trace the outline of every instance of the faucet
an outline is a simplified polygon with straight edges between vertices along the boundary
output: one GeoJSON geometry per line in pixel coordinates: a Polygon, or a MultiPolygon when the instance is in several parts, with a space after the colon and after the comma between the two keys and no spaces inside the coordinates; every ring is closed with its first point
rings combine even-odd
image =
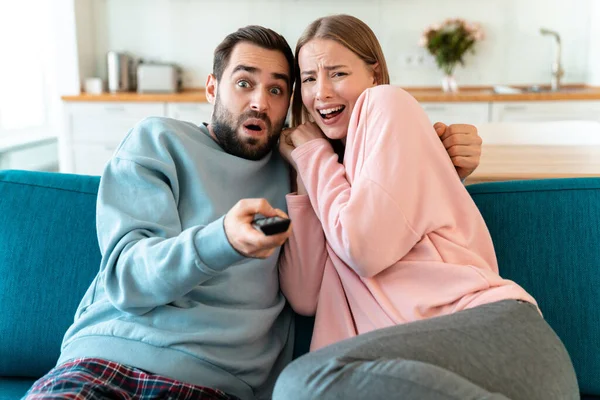
{"type": "Polygon", "coordinates": [[[564,70],[561,64],[561,42],[560,35],[555,31],[541,27],[540,32],[543,35],[549,35],[553,36],[556,40],[557,45],[556,54],[556,58],[552,65],[551,91],[558,91],[560,88],[560,83],[561,79],[564,74],[564,70]]]}

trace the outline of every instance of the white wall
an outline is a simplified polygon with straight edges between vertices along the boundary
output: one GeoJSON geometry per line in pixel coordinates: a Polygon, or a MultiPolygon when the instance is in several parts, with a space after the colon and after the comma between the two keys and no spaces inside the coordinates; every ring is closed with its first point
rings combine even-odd
{"type": "Polygon", "coordinates": [[[600,86],[600,0],[592,1],[591,5],[589,35],[590,39],[589,44],[589,60],[588,67],[589,75],[588,80],[590,84],[600,86]]]}
{"type": "MultiPolygon", "coordinates": [[[[87,27],[92,27],[92,42],[86,45],[87,52],[80,51],[83,78],[91,74],[106,78],[105,55],[108,50],[128,51],[143,58],[179,63],[185,70],[184,85],[188,87],[201,87],[212,68],[212,51],[225,35],[246,24],[260,24],[271,28],[283,34],[293,47],[302,30],[314,19],[327,14],[344,13],[355,15],[370,24],[380,40],[387,57],[393,83],[408,86],[439,85],[441,73],[434,66],[418,67],[406,65],[405,60],[423,52],[417,45],[422,30],[432,23],[441,21],[448,17],[461,17],[483,24],[488,38],[478,47],[476,56],[468,56],[466,68],[460,68],[456,73],[459,84],[466,85],[549,83],[554,51],[553,39],[538,34],[542,26],[560,31],[563,43],[563,64],[566,71],[564,82],[584,82],[592,77],[597,84],[600,80],[600,72],[590,73],[590,69],[600,65],[599,44],[590,40],[590,32],[599,33],[597,27],[592,30],[590,23],[592,9],[598,12],[598,0],[451,0],[187,0],[80,0],[93,2],[92,23],[89,15],[83,15],[87,27]],[[89,68],[90,62],[95,64],[95,68],[89,68]]],[[[82,41],[90,41],[89,33],[84,33],[82,41]]],[[[596,27],[600,23],[600,18],[596,18],[596,27]]]]}

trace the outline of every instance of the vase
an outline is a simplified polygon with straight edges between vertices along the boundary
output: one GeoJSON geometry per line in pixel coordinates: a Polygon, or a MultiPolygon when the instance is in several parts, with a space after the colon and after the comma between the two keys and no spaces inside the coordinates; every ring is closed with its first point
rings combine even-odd
{"type": "Polygon", "coordinates": [[[458,86],[456,80],[454,76],[450,74],[451,75],[445,75],[442,79],[442,88],[444,92],[452,93],[457,92],[458,92],[458,86]]]}

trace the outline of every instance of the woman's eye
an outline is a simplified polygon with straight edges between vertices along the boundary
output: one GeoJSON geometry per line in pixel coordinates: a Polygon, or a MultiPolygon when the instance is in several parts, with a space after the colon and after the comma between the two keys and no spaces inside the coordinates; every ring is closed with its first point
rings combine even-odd
{"type": "Polygon", "coordinates": [[[334,77],[338,77],[348,75],[344,72],[337,72],[333,74],[334,77]]]}
{"type": "Polygon", "coordinates": [[[309,78],[306,78],[301,82],[304,83],[315,81],[316,80],[312,77],[307,77],[309,78]]]}
{"type": "Polygon", "coordinates": [[[239,87],[246,88],[250,87],[250,83],[248,81],[242,80],[240,82],[239,80],[237,84],[239,87]]]}

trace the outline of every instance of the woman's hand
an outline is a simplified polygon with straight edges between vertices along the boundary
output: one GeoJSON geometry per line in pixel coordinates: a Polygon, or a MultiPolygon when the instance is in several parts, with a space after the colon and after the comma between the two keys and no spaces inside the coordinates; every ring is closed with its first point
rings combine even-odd
{"type": "Polygon", "coordinates": [[[300,146],[312,140],[323,138],[327,138],[326,137],[316,123],[312,122],[306,122],[294,128],[286,131],[290,139],[291,143],[295,148],[300,146]]]}
{"type": "Polygon", "coordinates": [[[290,134],[293,129],[288,128],[284,128],[281,133],[279,143],[279,151],[282,156],[293,168],[295,170],[297,169],[296,165],[292,157],[291,158],[291,153],[295,148],[291,139],[290,134]]]}
{"type": "Polygon", "coordinates": [[[297,166],[292,158],[291,153],[294,149],[302,144],[314,139],[325,138],[325,136],[315,123],[307,123],[312,125],[307,127],[303,124],[295,128],[285,128],[282,130],[279,142],[279,151],[285,160],[290,164],[293,169],[291,172],[292,187],[292,191],[300,195],[307,194],[304,184],[300,176],[297,172],[297,166]]]}
{"type": "Polygon", "coordinates": [[[279,142],[279,150],[282,156],[296,169],[296,166],[291,156],[291,152],[296,148],[312,140],[326,137],[316,123],[312,122],[306,122],[294,128],[285,128],[282,130],[279,142]]]}

